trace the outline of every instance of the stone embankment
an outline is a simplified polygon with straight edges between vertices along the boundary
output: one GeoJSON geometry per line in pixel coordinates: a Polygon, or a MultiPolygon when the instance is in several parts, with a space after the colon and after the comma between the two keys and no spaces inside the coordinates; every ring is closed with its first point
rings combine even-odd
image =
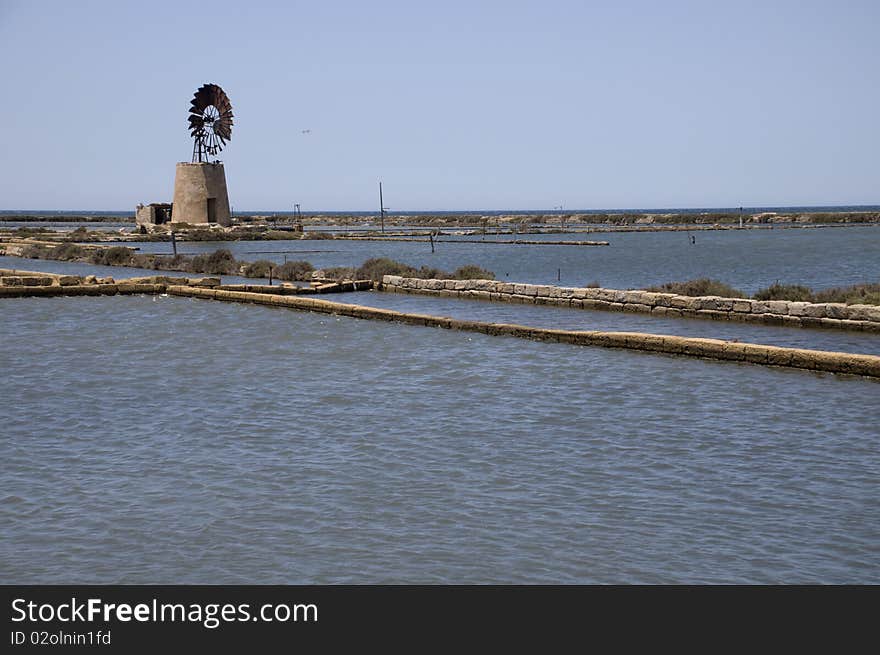
{"type": "MultiPolygon", "coordinates": [[[[551,245],[574,246],[606,246],[611,245],[606,241],[560,240],[527,240],[517,239],[513,240],[491,239],[454,239],[434,238],[433,243],[465,243],[520,245],[551,245]]],[[[331,238],[339,240],[419,242],[429,243],[430,239],[426,238],[382,236],[337,235],[331,238]]]]}
{"type": "Polygon", "coordinates": [[[463,320],[429,315],[405,313],[391,310],[310,298],[182,286],[169,286],[166,291],[171,295],[259,304],[359,318],[404,323],[414,325],[476,332],[496,336],[507,336],[588,346],[628,349],[729,361],[797,368],[818,371],[860,375],[880,378],[880,356],[799,349],[708,339],[638,333],[618,332],[558,330],[517,325],[463,320]]]}
{"type": "Polygon", "coordinates": [[[205,278],[197,280],[158,276],[115,282],[108,278],[98,281],[62,284],[61,278],[77,277],[26,273],[21,275],[0,275],[0,279],[19,278],[11,283],[0,285],[0,297],[141,294],[167,294],[187,297],[250,303],[359,318],[481,333],[494,336],[505,336],[588,346],[626,349],[727,361],[796,368],[809,370],[880,378],[880,356],[799,349],[708,339],[642,333],[558,330],[517,325],[461,320],[437,316],[397,312],[392,310],[300,297],[298,292],[287,296],[288,287],[270,287],[266,285],[237,285],[241,287],[259,286],[259,291],[234,290],[220,285],[218,278],[205,278]],[[50,279],[49,283],[33,283],[31,278],[50,279]]]}
{"type": "Polygon", "coordinates": [[[152,290],[131,291],[132,293],[165,292],[165,288],[172,285],[202,288],[218,288],[231,291],[281,295],[301,295],[335,293],[369,290],[374,286],[373,280],[340,281],[317,280],[310,286],[299,286],[286,282],[276,285],[258,285],[242,284],[222,285],[220,277],[189,278],[169,276],[150,276],[129,278],[118,282],[111,277],[81,276],[0,269],[0,297],[50,296],[67,295],[112,295],[121,289],[140,288],[152,290]]]}
{"type": "Polygon", "coordinates": [[[600,288],[581,288],[511,283],[489,280],[437,280],[384,276],[380,289],[391,292],[427,294],[458,298],[570,307],[598,310],[646,313],[654,316],[697,318],[740,321],[793,327],[845,329],[880,333],[880,306],[836,303],[816,303],[781,301],[762,301],[740,298],[726,298],[715,296],[695,297],[635,290],[620,290],[600,288]]]}

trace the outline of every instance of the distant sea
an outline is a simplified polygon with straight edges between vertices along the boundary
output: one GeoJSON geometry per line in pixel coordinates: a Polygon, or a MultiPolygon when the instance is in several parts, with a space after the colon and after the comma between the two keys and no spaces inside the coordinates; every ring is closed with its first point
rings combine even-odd
{"type": "MultiPolygon", "coordinates": [[[[484,209],[429,211],[423,210],[387,211],[386,214],[392,216],[423,215],[516,215],[528,215],[539,213],[550,215],[559,214],[613,214],[628,213],[671,214],[734,213],[739,211],[740,207],[706,207],[704,208],[620,208],[598,209],[484,209]]],[[[835,205],[833,206],[785,206],[743,207],[743,211],[747,213],[776,212],[780,213],[803,212],[813,213],[820,212],[851,212],[880,211],[880,205],[835,205]]],[[[92,216],[133,217],[133,210],[84,210],[80,209],[52,210],[29,209],[23,210],[0,210],[0,215],[75,216],[92,216]]],[[[349,216],[370,216],[378,214],[377,210],[359,211],[308,210],[304,213],[308,215],[349,216]]],[[[234,211],[235,216],[248,216],[282,214],[292,214],[292,209],[234,211]]]]}

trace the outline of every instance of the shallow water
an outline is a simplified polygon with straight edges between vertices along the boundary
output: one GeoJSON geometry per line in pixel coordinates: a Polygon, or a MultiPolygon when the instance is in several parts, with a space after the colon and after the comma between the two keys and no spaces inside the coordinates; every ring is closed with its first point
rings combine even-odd
{"type": "MultiPolygon", "coordinates": [[[[399,311],[447,316],[455,318],[575,330],[636,331],[658,334],[738,340],[770,345],[880,355],[880,334],[832,329],[806,329],[698,319],[668,318],[639,314],[585,310],[547,306],[538,306],[456,299],[413,294],[398,294],[375,292],[357,292],[324,296],[327,300],[395,309],[399,311]]],[[[185,278],[192,274],[120,267],[97,266],[80,263],[0,257],[0,268],[21,269],[65,274],[109,276],[118,279],[135,276],[160,274],[185,278]]],[[[223,284],[268,284],[268,280],[221,275],[223,284]]]]}
{"type": "Polygon", "coordinates": [[[880,427],[880,385],[867,379],[498,337],[312,314],[282,309],[168,297],[4,299],[0,311],[4,396],[0,411],[0,523],[0,580],[7,583],[636,582],[880,582],[880,427]]]}
{"type": "MultiPolygon", "coordinates": [[[[608,288],[637,288],[704,277],[717,279],[750,294],[777,282],[804,285],[818,289],[880,280],[880,225],[837,228],[734,230],[691,232],[668,232],[549,235],[529,235],[523,238],[541,240],[607,240],[610,246],[579,246],[488,244],[477,238],[438,243],[433,254],[427,242],[350,241],[343,240],[224,242],[179,242],[179,252],[209,252],[228,247],[239,260],[267,259],[276,262],[303,259],[317,267],[358,266],[370,257],[389,257],[418,267],[424,265],[451,271],[465,264],[478,264],[504,281],[581,286],[595,281],[608,288]],[[693,233],[697,244],[690,242],[693,233]]],[[[139,243],[143,252],[171,252],[169,243],[139,243]]]]}
{"type": "Polygon", "coordinates": [[[511,303],[461,299],[422,295],[378,292],[355,292],[321,296],[329,300],[391,309],[399,311],[499,323],[511,323],[535,327],[574,330],[629,331],[732,340],[770,345],[880,355],[880,334],[833,329],[808,329],[714,320],[658,317],[646,314],[588,310],[549,306],[523,305],[511,303]]]}

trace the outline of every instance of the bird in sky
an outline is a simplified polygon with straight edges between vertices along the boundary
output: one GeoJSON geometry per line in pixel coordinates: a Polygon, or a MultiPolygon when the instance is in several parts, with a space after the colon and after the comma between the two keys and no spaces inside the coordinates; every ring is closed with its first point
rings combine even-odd
{"type": "Polygon", "coordinates": [[[304,129],[300,132],[303,134],[307,134],[311,133],[311,130],[309,129],[304,129]]]}

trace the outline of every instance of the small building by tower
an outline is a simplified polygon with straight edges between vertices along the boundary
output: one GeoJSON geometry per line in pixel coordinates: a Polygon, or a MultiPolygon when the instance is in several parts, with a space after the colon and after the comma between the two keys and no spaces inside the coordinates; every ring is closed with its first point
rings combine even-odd
{"type": "Polygon", "coordinates": [[[137,205],[135,213],[136,223],[138,226],[159,225],[167,223],[172,220],[172,203],[152,203],[145,205],[142,203],[137,205]]]}

